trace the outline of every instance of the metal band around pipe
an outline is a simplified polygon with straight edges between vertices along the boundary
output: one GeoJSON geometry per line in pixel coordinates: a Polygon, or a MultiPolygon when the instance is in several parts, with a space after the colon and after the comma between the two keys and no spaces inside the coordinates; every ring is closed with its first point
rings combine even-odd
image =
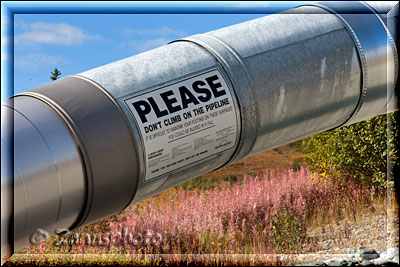
{"type": "Polygon", "coordinates": [[[250,75],[241,57],[234,49],[221,39],[207,34],[199,34],[171,42],[170,43],[184,41],[193,43],[201,47],[211,54],[216,59],[226,72],[235,90],[233,92],[238,99],[238,104],[240,107],[240,119],[241,123],[240,132],[240,140],[235,152],[230,159],[225,165],[235,162],[236,160],[244,157],[250,152],[254,145],[257,135],[257,131],[260,120],[254,85],[250,75]],[[246,140],[252,140],[247,142],[243,142],[246,140]],[[251,131],[247,130],[249,129],[254,129],[251,131]]]}
{"type": "Polygon", "coordinates": [[[383,91],[386,92],[385,99],[389,93],[392,99],[393,91],[396,80],[397,66],[397,52],[390,34],[382,21],[379,17],[367,4],[360,2],[347,2],[344,6],[343,2],[331,1],[317,3],[307,4],[303,6],[314,6],[325,10],[335,15],[341,20],[353,39],[358,52],[361,63],[362,75],[362,86],[359,100],[355,109],[351,116],[339,127],[355,123],[364,120],[374,114],[379,114],[387,105],[390,101],[385,101],[386,105],[382,106],[374,104],[374,99],[384,96],[378,94],[383,91]],[[382,91],[382,86],[387,87],[382,91]]]}
{"type": "Polygon", "coordinates": [[[71,228],[72,229],[98,220],[121,211],[129,205],[136,191],[137,183],[137,160],[136,147],[125,119],[112,99],[94,83],[84,78],[69,76],[21,94],[38,98],[46,103],[59,113],[71,130],[76,138],[82,153],[86,171],[87,181],[87,197],[84,209],[78,220],[71,228]]]}

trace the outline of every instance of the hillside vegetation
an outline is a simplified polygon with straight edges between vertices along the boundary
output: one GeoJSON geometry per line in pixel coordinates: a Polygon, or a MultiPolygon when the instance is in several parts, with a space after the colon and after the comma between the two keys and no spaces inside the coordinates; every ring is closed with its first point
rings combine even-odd
{"type": "MultiPolygon", "coordinates": [[[[382,216],[390,216],[385,212],[397,202],[387,198],[394,184],[392,176],[387,180],[386,171],[393,175],[392,169],[388,167],[387,151],[389,147],[390,163],[397,165],[396,143],[397,126],[386,127],[386,116],[380,116],[369,121],[330,131],[244,159],[233,165],[211,172],[131,206],[119,214],[61,236],[56,236],[18,252],[11,259],[7,264],[19,264],[40,263],[53,265],[80,263],[88,265],[99,263],[106,264],[164,265],[193,263],[225,265],[229,264],[284,265],[297,261],[291,256],[301,253],[311,253],[332,248],[321,237],[330,236],[329,242],[338,246],[346,244],[359,245],[366,243],[355,234],[358,221],[362,221],[365,227],[366,216],[382,220],[382,216]],[[289,257],[275,257],[282,254],[289,257]]],[[[389,119],[394,120],[394,114],[389,119]]]]}

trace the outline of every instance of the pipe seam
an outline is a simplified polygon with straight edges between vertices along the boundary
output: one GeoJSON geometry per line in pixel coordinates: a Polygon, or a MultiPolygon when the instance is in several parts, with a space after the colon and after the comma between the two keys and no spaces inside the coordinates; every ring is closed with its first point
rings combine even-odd
{"type": "MultiPolygon", "coordinates": [[[[61,107],[54,101],[48,97],[38,93],[27,91],[29,92],[24,92],[13,97],[23,96],[27,96],[32,97],[42,102],[46,105],[50,107],[56,114],[62,118],[62,122],[67,126],[73,138],[75,144],[81,157],[81,162],[85,171],[86,197],[86,205],[90,206],[91,200],[91,192],[89,188],[91,188],[93,183],[92,180],[92,172],[89,158],[87,150],[81,134],[80,133],[77,126],[65,110],[61,107]]],[[[67,231],[74,229],[79,227],[79,223],[74,223],[67,231]]],[[[79,219],[84,216],[85,211],[83,209],[78,217],[78,221],[79,219]]]]}
{"type": "MultiPolygon", "coordinates": [[[[398,54],[396,46],[391,33],[390,32],[388,28],[382,19],[378,14],[378,13],[374,8],[364,1],[360,1],[374,12],[387,34],[387,36],[391,45],[394,58],[394,78],[393,87],[390,95],[385,106],[380,112],[381,113],[382,113],[388,110],[388,106],[391,102],[393,99],[395,95],[395,88],[397,83],[398,77],[399,62],[398,61],[398,54]]],[[[393,9],[397,7],[393,7],[393,9]]]]}
{"type": "MultiPolygon", "coordinates": [[[[362,86],[359,100],[355,109],[348,119],[336,128],[349,125],[358,122],[368,115],[363,113],[368,96],[373,94],[369,92],[374,83],[384,84],[393,85],[390,95],[390,99],[386,101],[384,107],[379,108],[379,111],[387,108],[387,106],[394,94],[394,86],[396,81],[397,65],[397,54],[395,46],[390,34],[382,21],[372,8],[362,2],[351,2],[351,9],[347,6],[345,7],[339,2],[321,2],[302,5],[303,6],[316,6],[333,14],[342,22],[354,41],[361,62],[362,78],[362,86]],[[390,60],[384,63],[388,67],[385,77],[377,75],[380,73],[374,73],[373,66],[377,64],[376,56],[393,60],[393,64],[390,64],[390,60]],[[374,31],[372,37],[363,35],[363,28],[367,25],[371,25],[374,31]],[[380,47],[388,46],[389,42],[391,53],[387,50],[385,54],[381,55],[378,51],[380,47]],[[348,12],[354,10],[358,11],[357,16],[348,12]],[[371,21],[369,16],[365,15],[373,15],[376,20],[371,21]],[[386,38],[375,38],[375,35],[384,36],[386,38]],[[388,82],[388,75],[393,75],[388,82]],[[371,38],[378,41],[374,44],[371,38]],[[392,74],[390,72],[393,70],[392,74]]],[[[369,101],[374,100],[369,98],[369,101]]]]}
{"type": "MultiPolygon", "coordinates": [[[[119,112],[121,116],[121,117],[125,123],[126,127],[128,128],[130,127],[129,122],[126,117],[124,113],[118,104],[108,91],[100,85],[94,81],[86,77],[77,74],[75,75],[71,75],[68,77],[73,77],[81,79],[86,81],[94,85],[95,86],[107,96],[111,102],[113,102],[115,107],[119,112]]],[[[137,146],[134,140],[133,132],[129,131],[130,135],[132,139],[132,143],[135,145],[135,149],[137,152],[137,146]]],[[[132,194],[131,200],[129,202],[121,211],[125,210],[131,203],[133,201],[135,194],[132,194]]],[[[139,171],[137,171],[137,176],[139,176],[139,171]]],[[[135,190],[136,192],[137,182],[136,184],[135,190]]]]}
{"type": "Polygon", "coordinates": [[[102,89],[90,80],[79,77],[68,76],[49,84],[41,86],[31,91],[20,94],[35,97],[44,101],[58,113],[76,138],[83,158],[82,163],[85,169],[86,175],[87,195],[82,212],[70,230],[103,218],[107,215],[118,213],[127,207],[135,194],[137,185],[137,155],[134,142],[125,118],[121,113],[114,100],[109,97],[102,89]],[[111,205],[106,198],[113,198],[117,205],[111,205]],[[110,147],[118,148],[114,150],[110,147]]]}
{"type": "Polygon", "coordinates": [[[225,71],[234,88],[232,92],[235,95],[237,104],[240,106],[240,121],[241,123],[240,138],[235,151],[230,158],[222,167],[233,163],[241,159],[251,151],[254,146],[256,139],[258,127],[260,123],[259,111],[256,99],[257,99],[254,88],[255,88],[252,78],[243,61],[242,57],[228,44],[219,38],[208,34],[199,34],[177,40],[170,43],[184,41],[196,44],[204,49],[216,59],[225,71]],[[249,88],[252,88],[251,95],[249,98],[249,88]],[[246,130],[250,128],[254,130],[250,132],[246,130]],[[248,142],[249,138],[253,141],[248,142]],[[243,109],[247,109],[246,113],[243,109]],[[251,126],[247,125],[251,122],[251,126]]]}

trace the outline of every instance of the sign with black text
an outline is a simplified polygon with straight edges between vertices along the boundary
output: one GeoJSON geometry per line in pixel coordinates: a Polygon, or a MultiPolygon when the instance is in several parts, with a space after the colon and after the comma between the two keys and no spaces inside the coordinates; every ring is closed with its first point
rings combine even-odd
{"type": "Polygon", "coordinates": [[[222,75],[217,69],[210,71],[152,91],[125,100],[125,102],[134,115],[141,134],[144,145],[146,170],[145,175],[145,181],[152,179],[177,169],[182,168],[192,163],[206,158],[236,146],[237,128],[236,111],[231,93],[222,75]]]}

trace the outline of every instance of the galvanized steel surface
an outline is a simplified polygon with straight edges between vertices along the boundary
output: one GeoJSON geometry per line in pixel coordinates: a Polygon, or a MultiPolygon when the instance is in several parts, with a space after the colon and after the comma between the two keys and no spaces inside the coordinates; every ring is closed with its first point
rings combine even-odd
{"type": "Polygon", "coordinates": [[[140,175],[138,189],[134,201],[138,201],[185,181],[204,172],[235,162],[247,156],[324,131],[363,120],[392,110],[387,110],[387,103],[393,94],[393,88],[397,59],[397,55],[390,41],[389,33],[378,16],[363,3],[322,3],[317,6],[306,6],[206,33],[192,36],[175,41],[165,46],[79,74],[99,84],[115,98],[129,120],[139,146],[140,175]],[[162,87],[217,67],[231,83],[231,89],[237,97],[240,114],[240,138],[236,151],[229,150],[209,160],[203,161],[148,183],[144,182],[144,152],[135,121],[123,100],[162,87]],[[349,14],[337,15],[344,10],[343,6],[350,10],[355,8],[363,14],[353,16],[349,14]]]}
{"type": "MultiPolygon", "coordinates": [[[[159,179],[150,183],[143,183],[144,162],[140,162],[141,169],[138,190],[134,201],[153,195],[169,187],[183,182],[208,170],[212,170],[230,162],[234,162],[246,156],[290,142],[312,134],[339,126],[350,117],[356,106],[360,94],[361,72],[356,48],[350,35],[339,19],[334,14],[309,14],[311,9],[325,12],[317,8],[300,8],[304,14],[276,14],[218,30],[205,34],[192,36],[153,50],[79,74],[98,83],[115,98],[130,122],[139,146],[139,154],[143,151],[134,119],[124,103],[124,99],[217,67],[232,83],[232,89],[237,96],[240,109],[240,141],[237,149],[228,151],[211,159],[159,179]]],[[[141,153],[141,160],[145,158],[141,153]]]]}
{"type": "MultiPolygon", "coordinates": [[[[231,149],[223,153],[201,161],[191,165],[184,169],[167,174],[150,182],[144,182],[145,163],[144,162],[145,157],[141,137],[131,112],[126,105],[124,100],[139,94],[159,88],[213,69],[217,69],[225,76],[225,80],[229,82],[230,80],[215,58],[201,47],[185,42],[178,42],[165,46],[119,61],[77,75],[82,76],[94,81],[100,85],[112,95],[124,112],[130,123],[138,147],[139,171],[140,169],[138,189],[133,202],[139,201],[208,171],[221,167],[229,160],[235,149],[231,149]]],[[[228,85],[233,94],[234,92],[231,85],[228,85]]],[[[237,116],[238,124],[241,122],[237,116]]],[[[240,131],[240,127],[236,130],[240,131]]]]}
{"type": "Polygon", "coordinates": [[[344,6],[341,2],[322,2],[321,3],[311,4],[333,13],[341,20],[352,37],[356,46],[361,61],[362,77],[362,91],[356,109],[347,121],[342,125],[348,125],[371,118],[377,114],[381,114],[389,112],[387,105],[394,96],[394,85],[396,82],[398,70],[398,63],[396,47],[390,33],[382,20],[371,7],[361,2],[351,2],[344,6]]]}
{"type": "MultiPolygon", "coordinates": [[[[77,220],[85,202],[86,180],[79,152],[69,131],[59,118],[47,105],[29,97],[17,97],[8,101],[7,106],[2,106],[2,111],[12,117],[14,130],[12,136],[2,136],[2,142],[13,144],[14,188],[13,210],[14,246],[15,250],[23,247],[39,238],[43,235],[48,236],[66,230],[77,220]]],[[[8,220],[2,216],[1,220],[8,220]]]]}
{"type": "Polygon", "coordinates": [[[80,163],[85,168],[85,178],[86,186],[83,210],[77,221],[70,225],[69,229],[94,222],[98,220],[121,211],[129,205],[136,191],[137,183],[137,163],[136,147],[129,129],[127,121],[113,99],[96,84],[83,78],[69,76],[38,87],[30,91],[19,94],[14,98],[27,97],[36,98],[50,106],[60,117],[63,123],[67,126],[77,145],[82,159],[80,163]]]}

